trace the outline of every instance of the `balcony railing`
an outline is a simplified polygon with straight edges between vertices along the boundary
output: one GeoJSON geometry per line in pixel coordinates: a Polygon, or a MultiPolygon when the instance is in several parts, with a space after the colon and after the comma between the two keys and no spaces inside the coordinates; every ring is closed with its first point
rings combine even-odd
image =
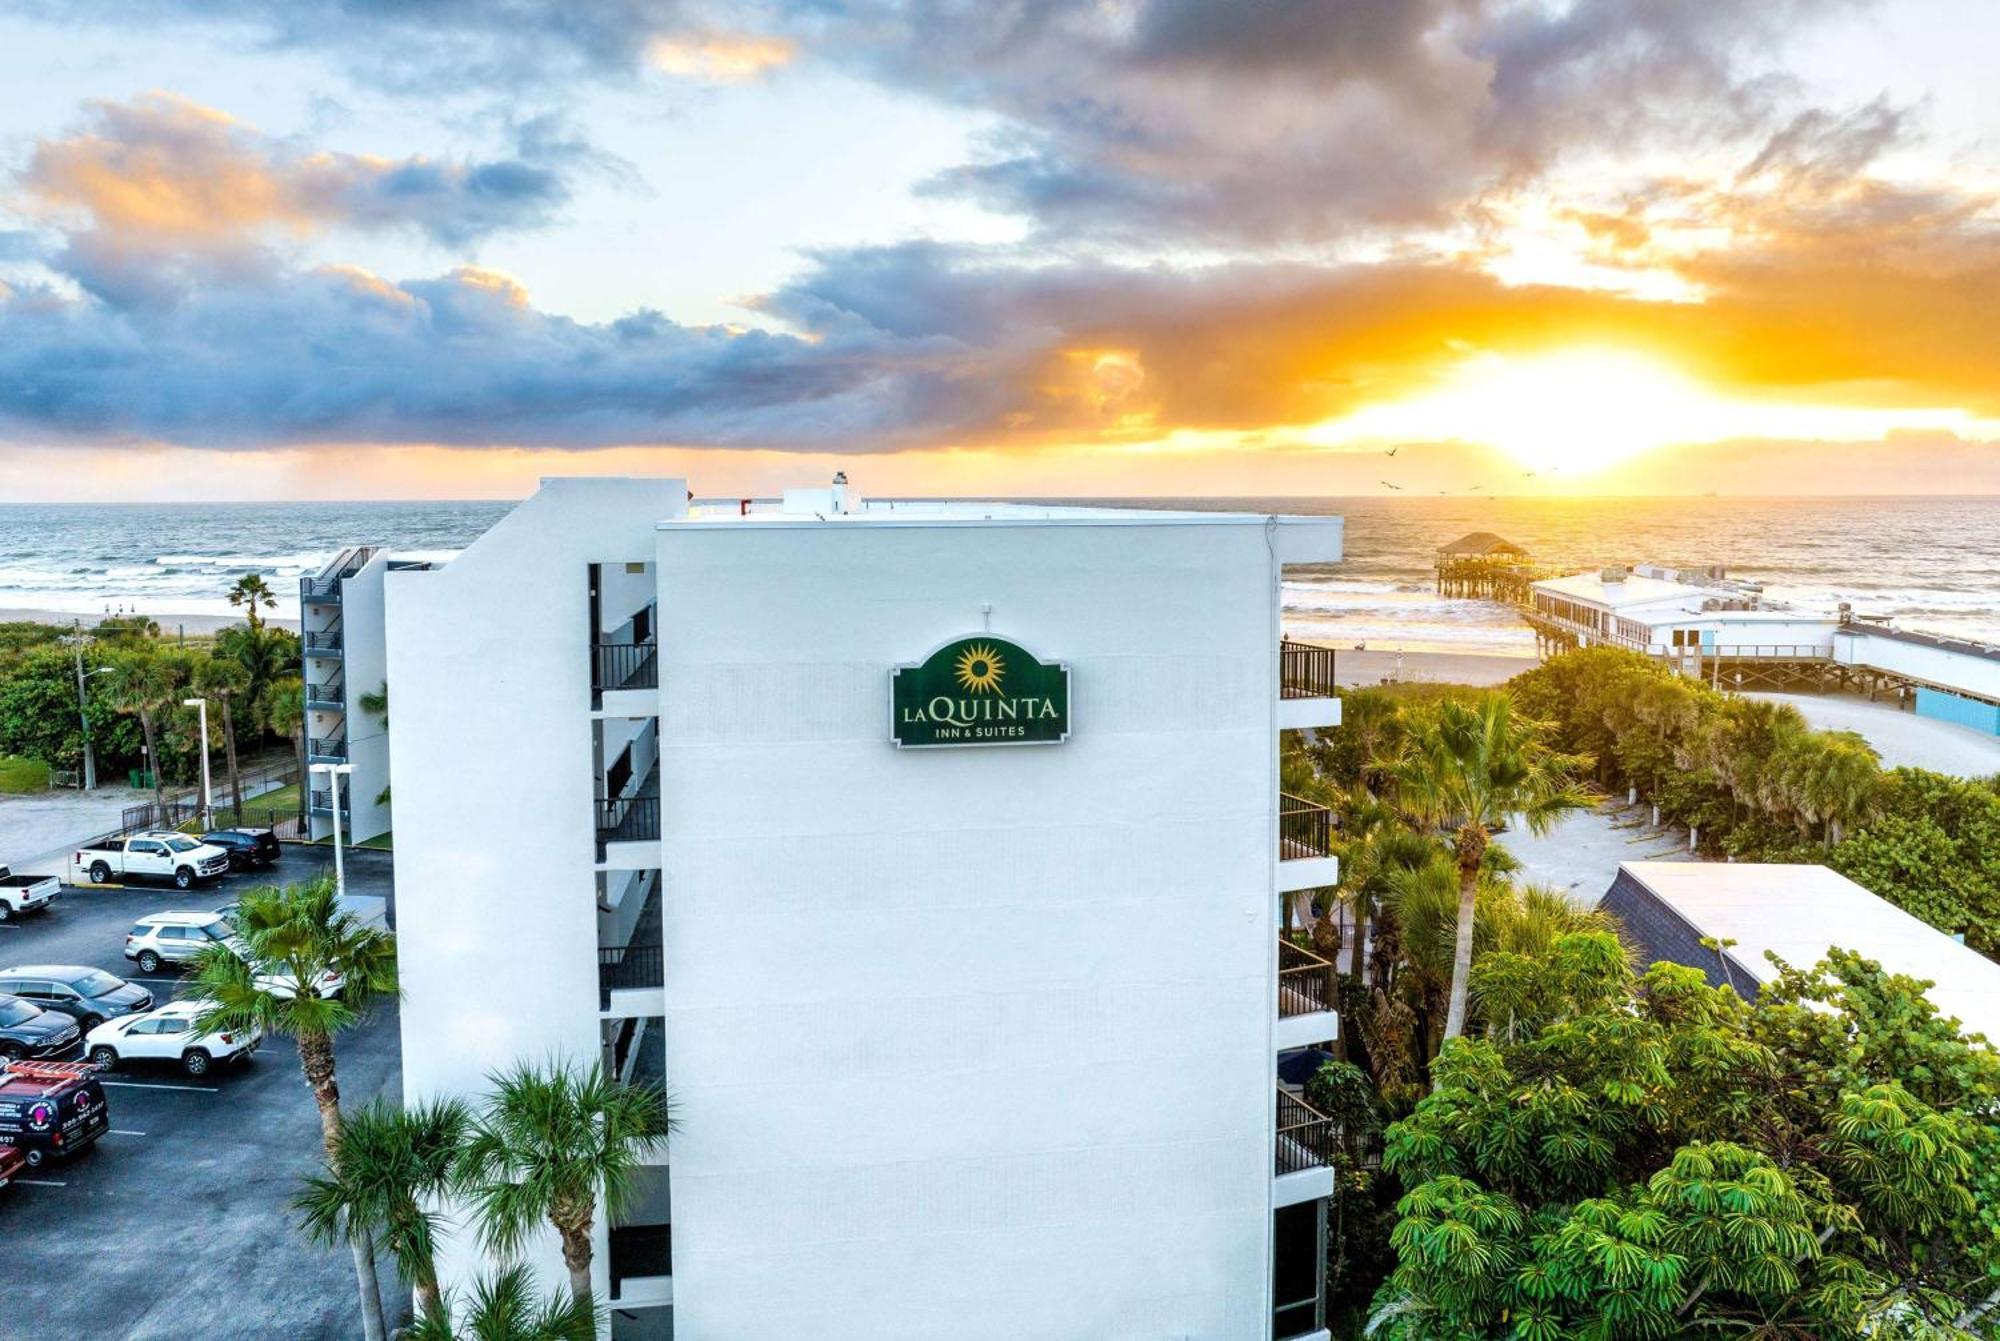
{"type": "Polygon", "coordinates": [[[608,1234],[611,1298],[615,1301],[621,1299],[623,1283],[628,1279],[671,1277],[672,1273],[672,1225],[631,1225],[611,1227],[608,1234]]]}
{"type": "Polygon", "coordinates": [[[1286,640],[1282,640],[1280,646],[1280,694],[1282,698],[1334,698],[1337,693],[1335,649],[1286,640]]]}
{"type": "Polygon", "coordinates": [[[1279,856],[1285,860],[1328,857],[1332,854],[1333,813],[1328,807],[1288,794],[1280,794],[1279,856]]]}
{"type": "Polygon", "coordinates": [[[337,624],[332,627],[324,630],[307,633],[305,637],[305,647],[308,653],[336,653],[342,650],[343,636],[341,626],[337,624]]]}
{"type": "Polygon", "coordinates": [[[598,966],[600,1009],[608,1007],[612,992],[619,990],[639,990],[657,988],[664,986],[663,946],[657,944],[636,944],[622,947],[599,947],[598,966]]]}
{"type": "Polygon", "coordinates": [[[604,856],[606,845],[615,842],[631,842],[657,840],[660,836],[660,798],[656,793],[617,798],[599,798],[596,804],[596,827],[599,858],[604,856]]]}
{"type": "Polygon", "coordinates": [[[1335,1128],[1333,1119],[1313,1108],[1302,1099],[1279,1088],[1276,1092],[1276,1134],[1275,1173],[1280,1176],[1332,1165],[1334,1152],[1335,1128]]]}
{"type": "MultiPolygon", "coordinates": [[[[332,796],[330,790],[312,790],[309,794],[309,809],[315,814],[331,814],[333,810],[332,796]]],[[[340,812],[344,816],[351,814],[352,805],[351,796],[343,791],[341,798],[340,812]]]]}
{"type": "Polygon", "coordinates": [[[348,757],[348,741],[344,736],[333,738],[313,738],[309,739],[308,754],[313,761],[326,761],[345,762],[348,757]]]}
{"type": "Polygon", "coordinates": [[[595,693],[633,689],[655,689],[659,686],[657,644],[652,642],[631,643],[601,643],[593,645],[593,689],[595,693]]]}
{"type": "Polygon", "coordinates": [[[310,709],[345,711],[344,679],[336,679],[328,682],[307,682],[305,690],[305,702],[310,709]]]}
{"type": "Polygon", "coordinates": [[[1278,1015],[1282,1018],[1335,1010],[1338,1004],[1337,971],[1334,964],[1313,951],[1281,938],[1279,942],[1278,1015]]]}

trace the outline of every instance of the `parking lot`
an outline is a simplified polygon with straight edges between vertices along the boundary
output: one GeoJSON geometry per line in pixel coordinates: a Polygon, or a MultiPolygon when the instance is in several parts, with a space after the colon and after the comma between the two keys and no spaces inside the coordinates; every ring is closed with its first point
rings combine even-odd
{"type": "MultiPolygon", "coordinates": [[[[0,1242],[6,1246],[0,1334],[14,1335],[7,1319],[35,1319],[35,1335],[140,1338],[350,1338],[360,1335],[352,1260],[346,1249],[318,1249],[301,1238],[288,1204],[300,1176],[316,1167],[321,1131],[290,1040],[270,1037],[250,1060],[193,1080],[174,1067],[129,1064],[103,1078],[112,1131],[81,1157],[28,1172],[0,1193],[0,1242]]],[[[301,881],[331,866],[331,853],[290,845],[271,873],[241,874],[198,890],[68,888],[49,910],[0,925],[0,964],[49,963],[93,965],[147,986],[162,1003],[177,993],[173,969],[147,977],[121,955],[125,934],[139,914],[173,908],[212,908],[257,883],[301,881]]],[[[342,1103],[353,1106],[378,1095],[400,1098],[398,1021],[391,1002],[337,1042],[342,1103]]],[[[351,850],[346,856],[349,893],[393,898],[389,854],[351,850]]],[[[381,1264],[384,1301],[392,1316],[405,1296],[386,1257],[381,1264]]]]}

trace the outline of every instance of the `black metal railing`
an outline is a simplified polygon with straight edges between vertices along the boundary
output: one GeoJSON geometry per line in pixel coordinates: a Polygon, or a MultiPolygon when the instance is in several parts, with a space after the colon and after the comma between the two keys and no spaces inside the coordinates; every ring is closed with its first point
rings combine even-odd
{"type": "Polygon", "coordinates": [[[1280,650],[1280,693],[1282,698],[1323,698],[1336,696],[1337,690],[1335,649],[1281,639],[1280,650]]]}
{"type": "Polygon", "coordinates": [[[635,944],[622,947],[599,946],[598,965],[600,1008],[608,1007],[611,993],[616,990],[639,990],[662,987],[664,983],[663,947],[658,944],[635,944]]]}
{"type": "Polygon", "coordinates": [[[338,651],[342,650],[342,630],[339,624],[324,630],[307,633],[305,637],[305,647],[309,652],[338,651]]]}
{"type": "Polygon", "coordinates": [[[607,691],[634,689],[656,689],[659,684],[656,642],[602,643],[593,645],[593,692],[600,694],[607,691]]]}
{"type": "Polygon", "coordinates": [[[596,826],[598,850],[601,858],[608,843],[657,840],[660,836],[660,797],[656,794],[644,794],[635,796],[616,798],[600,798],[596,803],[596,826]]]}
{"type": "Polygon", "coordinates": [[[323,710],[345,710],[344,678],[337,678],[327,682],[307,682],[305,690],[305,702],[308,707],[323,710]]]}
{"type": "Polygon", "coordinates": [[[1333,812],[1329,808],[1290,794],[1280,794],[1279,856],[1283,859],[1317,858],[1332,855],[1333,812]]]}
{"type": "Polygon", "coordinates": [[[308,748],[309,757],[315,760],[345,761],[348,756],[348,740],[344,737],[310,738],[308,748]]]}
{"type": "Polygon", "coordinates": [[[1315,952],[1286,939],[1279,939],[1278,1014],[1280,1018],[1334,1010],[1338,1002],[1335,965],[1315,952]]]}
{"type": "MultiPolygon", "coordinates": [[[[312,790],[309,794],[309,809],[314,813],[331,814],[333,810],[332,793],[328,790],[312,790]]],[[[351,796],[343,792],[341,798],[340,813],[344,816],[350,815],[352,808],[351,796]]]]}
{"type": "Polygon", "coordinates": [[[609,1273],[612,1300],[619,1300],[624,1280],[636,1278],[672,1277],[672,1225],[631,1225],[611,1227],[608,1234],[609,1273]]]}
{"type": "Polygon", "coordinates": [[[1313,1168],[1331,1166],[1334,1157],[1335,1125],[1331,1118],[1313,1108],[1302,1099],[1282,1089],[1276,1091],[1276,1134],[1275,1173],[1281,1175],[1302,1172],[1313,1168]]]}

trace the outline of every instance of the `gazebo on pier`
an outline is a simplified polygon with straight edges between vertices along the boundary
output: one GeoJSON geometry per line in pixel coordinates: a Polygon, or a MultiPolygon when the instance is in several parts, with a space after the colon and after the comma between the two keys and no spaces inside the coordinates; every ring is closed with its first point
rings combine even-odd
{"type": "Polygon", "coordinates": [[[1436,550],[1436,579],[1438,595],[1479,598],[1522,604],[1527,602],[1529,584],[1543,575],[1527,550],[1492,532],[1479,531],[1468,534],[1436,550]]]}

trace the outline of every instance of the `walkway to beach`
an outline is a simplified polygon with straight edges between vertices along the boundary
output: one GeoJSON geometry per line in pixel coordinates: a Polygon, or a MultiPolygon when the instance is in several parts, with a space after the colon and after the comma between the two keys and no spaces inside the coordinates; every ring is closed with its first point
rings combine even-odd
{"type": "Polygon", "coordinates": [[[1610,888],[1620,862],[1638,860],[1690,860],[1685,829],[1656,829],[1650,825],[1650,806],[1624,808],[1621,797],[1596,809],[1566,815],[1544,836],[1511,829],[1496,840],[1522,864],[1516,883],[1547,885],[1583,906],[1592,906],[1610,888]]]}
{"type": "Polygon", "coordinates": [[[1857,731],[1877,749],[1885,767],[1918,767],[1962,777],[1983,777],[2000,773],[2000,739],[1884,704],[1841,696],[1759,693],[1746,696],[1795,705],[1812,726],[1823,729],[1857,731]]]}

